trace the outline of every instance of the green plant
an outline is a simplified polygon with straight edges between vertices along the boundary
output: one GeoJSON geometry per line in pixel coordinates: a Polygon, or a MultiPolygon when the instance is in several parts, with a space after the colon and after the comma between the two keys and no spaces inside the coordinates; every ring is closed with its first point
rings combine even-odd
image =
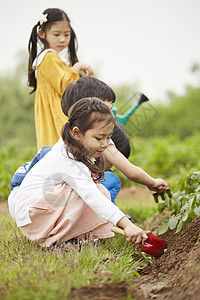
{"type": "Polygon", "coordinates": [[[21,149],[21,145],[18,145],[20,144],[15,142],[11,142],[6,144],[1,148],[0,153],[0,201],[5,200],[8,196],[10,192],[10,181],[13,175],[17,169],[19,167],[26,162],[32,160],[36,153],[36,148],[34,147],[26,147],[23,149],[21,149]]]}
{"type": "Polygon", "coordinates": [[[176,232],[180,231],[184,223],[189,223],[195,218],[200,216],[200,172],[192,172],[187,176],[180,181],[179,186],[179,190],[175,193],[174,193],[172,198],[166,198],[166,200],[159,200],[158,205],[158,209],[160,213],[167,207],[171,212],[172,210],[172,215],[170,219],[165,221],[161,224],[159,232],[164,233],[169,228],[172,230],[176,228],[176,232]]]}
{"type": "MultiPolygon", "coordinates": [[[[182,140],[176,135],[171,135],[162,137],[158,137],[144,138],[135,137],[130,140],[132,146],[132,150],[129,159],[130,162],[140,167],[148,173],[155,178],[162,178],[166,180],[169,184],[171,188],[177,189],[177,183],[180,179],[184,177],[190,172],[194,171],[200,167],[199,161],[200,151],[199,145],[200,143],[200,136],[199,132],[194,132],[192,135],[182,140]]],[[[133,185],[132,181],[128,180],[119,170],[113,168],[115,173],[120,179],[123,186],[133,185]]]]}

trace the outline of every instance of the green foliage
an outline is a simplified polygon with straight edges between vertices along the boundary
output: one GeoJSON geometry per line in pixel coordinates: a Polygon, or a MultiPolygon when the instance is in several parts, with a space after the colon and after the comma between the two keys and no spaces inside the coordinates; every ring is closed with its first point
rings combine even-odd
{"type": "Polygon", "coordinates": [[[195,218],[200,216],[200,172],[192,172],[184,178],[180,180],[179,185],[179,190],[175,193],[174,193],[172,198],[168,198],[164,201],[159,199],[158,205],[158,209],[160,213],[167,207],[172,212],[172,216],[169,220],[165,220],[163,224],[161,225],[160,229],[160,233],[164,233],[169,227],[172,230],[176,228],[176,232],[180,231],[184,223],[189,223],[195,218]]]}
{"type": "MultiPolygon", "coordinates": [[[[198,132],[182,140],[179,139],[178,136],[172,135],[165,137],[144,138],[140,138],[136,137],[131,139],[132,151],[130,156],[129,161],[145,170],[148,173],[155,178],[161,178],[165,179],[169,181],[170,185],[176,186],[178,181],[189,172],[196,169],[200,168],[199,160],[200,154],[200,133],[198,132]]],[[[114,171],[121,181],[123,186],[132,184],[132,182],[125,177],[120,171],[113,168],[114,171]]]]}
{"type": "MultiPolygon", "coordinates": [[[[189,172],[200,168],[199,160],[200,154],[200,150],[199,146],[200,142],[200,134],[197,133],[181,141],[175,136],[170,136],[166,138],[158,138],[158,137],[146,139],[137,138],[133,139],[134,148],[129,159],[133,164],[139,166],[152,176],[155,178],[163,178],[169,183],[171,188],[177,189],[177,182],[189,172]]],[[[37,151],[36,147],[28,146],[24,147],[19,143],[11,141],[3,146],[0,150],[0,198],[7,198],[10,189],[9,184],[11,178],[18,167],[28,161],[32,160],[37,151]]],[[[126,178],[120,171],[113,168],[114,172],[120,179],[122,183],[122,186],[132,185],[134,183],[126,178]]]]}
{"type": "MultiPolygon", "coordinates": [[[[169,100],[164,103],[155,102],[151,98],[149,102],[143,103],[134,113],[125,127],[126,130],[130,136],[151,137],[159,136],[160,137],[173,134],[182,139],[191,135],[200,130],[199,117],[200,103],[199,99],[200,95],[200,87],[195,87],[187,86],[185,94],[178,96],[169,92],[169,100]]],[[[1,107],[0,114],[0,125],[3,129],[0,133],[0,146],[8,140],[17,138],[22,144],[35,145],[34,106],[34,94],[29,96],[29,90],[26,85],[27,79],[27,53],[22,52],[18,54],[18,65],[15,72],[12,75],[0,77],[0,103],[1,107]]],[[[116,105],[118,109],[118,115],[124,114],[131,106],[137,102],[138,98],[138,88],[136,84],[113,87],[116,93],[116,105]]]]}
{"type": "Polygon", "coordinates": [[[22,145],[22,147],[29,145],[35,145],[36,141],[35,136],[34,113],[34,95],[29,95],[29,90],[20,83],[20,79],[18,80],[14,78],[10,77],[0,77],[0,104],[1,108],[0,113],[0,126],[1,130],[0,135],[0,143],[1,147],[6,143],[11,140],[18,140],[22,145]]]}
{"type": "Polygon", "coordinates": [[[29,147],[21,148],[21,145],[20,145],[15,142],[11,142],[0,148],[0,201],[5,200],[8,196],[10,192],[10,181],[17,168],[26,162],[32,160],[36,153],[36,148],[34,147],[29,147]]]}
{"type": "MultiPolygon", "coordinates": [[[[199,116],[200,106],[200,87],[194,87],[188,86],[184,95],[178,96],[172,93],[169,93],[169,100],[164,103],[154,103],[152,98],[149,102],[143,103],[134,113],[125,127],[130,136],[151,137],[157,136],[162,137],[173,134],[182,139],[187,137],[200,130],[199,116]]],[[[129,87],[121,88],[116,89],[117,96],[116,107],[117,105],[119,115],[125,113],[128,109],[136,100],[134,97],[129,101],[131,93],[134,96],[134,89],[129,87]]]]}

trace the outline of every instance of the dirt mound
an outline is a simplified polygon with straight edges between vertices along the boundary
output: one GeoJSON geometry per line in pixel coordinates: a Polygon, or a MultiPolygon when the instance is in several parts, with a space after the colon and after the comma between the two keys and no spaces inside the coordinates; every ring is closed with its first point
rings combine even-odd
{"type": "Polygon", "coordinates": [[[139,291],[148,299],[181,299],[193,299],[195,300],[199,298],[200,290],[200,258],[199,254],[200,252],[200,218],[196,218],[191,224],[184,224],[182,229],[179,233],[175,233],[175,230],[169,230],[164,234],[160,236],[162,238],[166,240],[168,244],[168,248],[164,255],[158,259],[153,259],[153,265],[147,267],[140,273],[142,276],[137,282],[139,291]]]}
{"type": "Polygon", "coordinates": [[[117,281],[119,282],[105,283],[100,284],[96,285],[93,285],[82,287],[78,289],[73,288],[70,294],[69,293],[68,299],[89,300],[89,299],[96,300],[111,300],[109,299],[119,300],[134,299],[141,300],[145,300],[147,299],[143,296],[139,295],[136,289],[131,284],[126,282],[127,281],[117,281]]]}

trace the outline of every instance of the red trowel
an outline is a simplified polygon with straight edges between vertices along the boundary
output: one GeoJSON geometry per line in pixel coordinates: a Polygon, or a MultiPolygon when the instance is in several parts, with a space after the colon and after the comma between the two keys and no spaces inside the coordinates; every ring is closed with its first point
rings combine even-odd
{"type": "MultiPolygon", "coordinates": [[[[144,243],[141,248],[141,251],[146,253],[153,257],[154,257],[158,258],[164,254],[164,249],[168,248],[167,247],[167,245],[166,241],[156,236],[149,232],[150,233],[147,233],[148,238],[144,243]]],[[[113,226],[111,230],[115,233],[117,233],[121,235],[126,236],[124,230],[116,226],[113,226]]]]}

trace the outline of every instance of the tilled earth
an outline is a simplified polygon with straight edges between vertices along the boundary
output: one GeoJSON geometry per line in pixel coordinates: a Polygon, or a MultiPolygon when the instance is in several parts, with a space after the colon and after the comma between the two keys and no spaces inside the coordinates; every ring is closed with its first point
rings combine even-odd
{"type": "Polygon", "coordinates": [[[195,299],[193,300],[199,299],[200,291],[200,218],[196,218],[191,224],[185,224],[179,234],[169,230],[164,234],[160,236],[166,240],[168,244],[168,248],[164,255],[158,259],[154,259],[152,266],[147,266],[140,274],[143,276],[137,282],[139,291],[148,299],[160,299],[158,300],[167,299],[195,299]]]}

